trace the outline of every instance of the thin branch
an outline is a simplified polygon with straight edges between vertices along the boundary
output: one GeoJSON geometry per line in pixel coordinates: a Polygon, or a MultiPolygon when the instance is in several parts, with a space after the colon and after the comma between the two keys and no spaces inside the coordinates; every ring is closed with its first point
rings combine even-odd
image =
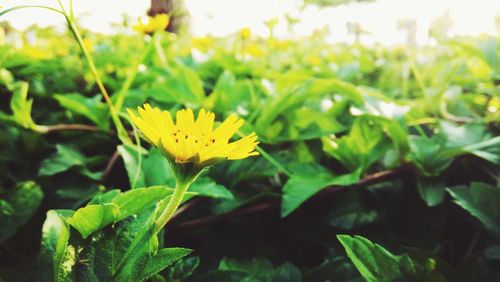
{"type": "MultiPolygon", "coordinates": [[[[244,215],[252,214],[274,210],[280,211],[279,210],[280,201],[276,199],[266,199],[252,205],[245,206],[227,213],[219,215],[211,215],[187,221],[174,225],[175,229],[187,229],[207,225],[219,221],[227,219],[234,218],[244,215]]],[[[306,201],[308,202],[329,196],[348,188],[364,186],[380,182],[414,170],[412,166],[408,165],[404,165],[396,169],[378,172],[367,176],[354,185],[350,186],[332,186],[325,189],[318,193],[306,201]]]]}
{"type": "Polygon", "coordinates": [[[101,181],[103,182],[108,178],[111,171],[116,163],[119,159],[119,155],[120,156],[118,151],[115,151],[114,153],[108,162],[102,176],[101,181]]]}
{"type": "Polygon", "coordinates": [[[176,229],[187,229],[201,226],[210,224],[224,219],[228,219],[238,217],[244,215],[253,214],[261,212],[268,211],[279,206],[279,202],[275,200],[273,201],[268,201],[244,208],[239,209],[231,212],[219,215],[212,215],[188,221],[175,225],[176,229]]]}
{"type": "Polygon", "coordinates": [[[59,131],[81,131],[102,132],[106,132],[101,129],[95,126],[83,124],[56,124],[58,125],[54,125],[44,126],[44,132],[42,133],[51,133],[59,131]]]}

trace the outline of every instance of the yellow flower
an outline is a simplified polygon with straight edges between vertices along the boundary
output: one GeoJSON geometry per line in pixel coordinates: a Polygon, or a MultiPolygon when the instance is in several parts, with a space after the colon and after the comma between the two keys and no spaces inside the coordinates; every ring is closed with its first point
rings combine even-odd
{"type": "Polygon", "coordinates": [[[140,33],[147,34],[153,33],[156,31],[161,31],[166,29],[170,21],[170,19],[169,15],[165,14],[159,14],[153,17],[148,17],[148,21],[149,22],[145,23],[141,20],[135,25],[133,27],[134,30],[140,33]]]}
{"type": "Polygon", "coordinates": [[[245,40],[250,38],[251,36],[251,29],[247,27],[243,28],[239,31],[239,33],[240,37],[245,40]]]}
{"type": "Polygon", "coordinates": [[[176,114],[176,123],[174,123],[169,112],[154,108],[146,104],[138,109],[139,115],[134,114],[131,110],[127,109],[132,121],[142,133],[146,140],[160,149],[170,162],[177,176],[184,178],[194,177],[205,167],[226,160],[235,160],[258,155],[255,149],[258,143],[256,134],[252,133],[234,142],[229,142],[231,138],[243,124],[243,120],[239,119],[235,114],[231,115],[214,130],[215,114],[201,108],[195,121],[192,109],[179,110],[176,114]]]}

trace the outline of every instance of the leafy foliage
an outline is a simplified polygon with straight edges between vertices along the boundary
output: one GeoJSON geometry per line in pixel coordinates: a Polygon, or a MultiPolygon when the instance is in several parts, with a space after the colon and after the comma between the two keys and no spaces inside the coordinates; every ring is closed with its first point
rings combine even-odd
{"type": "MultiPolygon", "coordinates": [[[[177,36],[162,32],[147,36],[132,34],[101,35],[85,30],[83,40],[122,123],[135,144],[119,140],[115,120],[79,47],[68,35],[54,28],[31,28],[28,41],[20,45],[8,42],[0,46],[0,93],[4,102],[0,106],[0,281],[276,281],[498,281],[500,275],[498,170],[500,162],[499,111],[500,45],[498,36],[440,38],[435,46],[396,47],[330,44],[321,30],[309,36],[280,39],[273,36],[262,38],[247,32],[220,38],[177,36]],[[124,109],[136,107],[146,102],[172,112],[185,107],[210,109],[220,121],[232,113],[246,120],[238,134],[258,133],[260,157],[226,162],[206,170],[190,188],[183,205],[164,231],[155,232],[154,220],[170,198],[175,181],[168,162],[160,152],[144,143],[129,121],[124,109]]],[[[321,4],[339,4],[339,1],[315,1],[321,4]]],[[[297,20],[288,16],[290,30],[297,20]]]]}
{"type": "Polygon", "coordinates": [[[469,188],[462,186],[453,187],[448,189],[448,191],[451,195],[456,203],[466,210],[472,215],[481,221],[486,227],[486,228],[497,236],[500,236],[500,228],[499,221],[500,213],[497,204],[499,200],[500,194],[499,188],[480,183],[475,182],[470,184],[469,188]]]}
{"type": "Polygon", "coordinates": [[[365,238],[358,236],[353,237],[346,235],[338,235],[337,237],[345,249],[349,257],[358,270],[365,279],[370,282],[375,281],[447,281],[443,276],[436,272],[435,265],[435,261],[430,258],[421,263],[412,259],[406,254],[399,256],[394,255],[379,245],[373,243],[365,238]]]}

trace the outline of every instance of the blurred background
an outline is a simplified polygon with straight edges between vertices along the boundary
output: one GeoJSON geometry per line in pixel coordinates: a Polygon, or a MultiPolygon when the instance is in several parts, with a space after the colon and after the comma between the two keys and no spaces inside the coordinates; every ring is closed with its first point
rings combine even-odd
{"type": "MultiPolygon", "coordinates": [[[[268,32],[265,22],[274,19],[280,20],[274,29],[274,35],[280,37],[302,36],[310,34],[316,30],[328,30],[327,40],[331,42],[346,42],[358,40],[366,44],[378,43],[389,44],[415,43],[420,44],[433,43],[432,38],[436,36],[495,34],[500,28],[500,3],[496,0],[478,0],[474,1],[462,0],[423,0],[419,1],[405,0],[257,0],[250,1],[241,0],[187,0],[183,1],[162,1],[166,3],[172,2],[191,32],[197,36],[211,35],[216,36],[225,36],[248,26],[255,34],[266,36],[268,32]]],[[[120,32],[132,32],[119,24],[145,15],[150,8],[152,3],[146,0],[111,0],[107,1],[88,0],[73,2],[82,26],[93,31],[109,34],[120,32]]],[[[1,18],[17,29],[25,29],[32,25],[64,27],[64,19],[49,12],[32,9],[9,14],[1,18]]],[[[8,7],[21,4],[57,5],[57,1],[43,0],[34,1],[2,0],[0,6],[8,7]]]]}
{"type": "MultiPolygon", "coordinates": [[[[174,186],[175,179],[163,154],[145,141],[140,144],[125,109],[135,109],[146,102],[173,113],[183,108],[212,110],[220,121],[234,113],[245,120],[241,134],[257,133],[262,156],[220,164],[208,170],[190,190],[200,195],[182,207],[159,240],[167,247],[193,248],[194,253],[155,277],[153,281],[361,282],[368,277],[368,281],[500,281],[500,0],[245,0],[74,0],[75,21],[46,9],[20,9],[0,15],[0,198],[0,281],[38,281],[41,275],[59,277],[59,270],[75,275],[106,265],[101,258],[114,251],[116,243],[100,245],[109,238],[121,242],[136,234],[115,231],[143,217],[121,218],[111,214],[85,241],[76,229],[91,216],[72,216],[90,207],[99,214],[116,195],[134,195],[132,189],[160,185],[174,186]],[[51,234],[54,211],[64,210],[69,235],[51,234]],[[78,249],[78,260],[53,254],[51,242],[57,237],[71,255],[78,249]],[[410,262],[416,273],[395,271],[409,269],[410,262]],[[368,273],[366,265],[381,269],[368,273]]],[[[41,5],[69,9],[70,0],[0,0],[1,11],[21,5],[41,5]]],[[[151,213],[153,203],[125,201],[139,207],[137,214],[151,213]]],[[[130,269],[139,271],[142,260],[131,260],[130,269]]],[[[126,253],[139,256],[134,249],[126,249],[126,253]]],[[[146,231],[148,222],[135,228],[146,231]]],[[[121,211],[133,210],[123,204],[121,211]]],[[[120,245],[136,248],[127,242],[120,245]]]]}

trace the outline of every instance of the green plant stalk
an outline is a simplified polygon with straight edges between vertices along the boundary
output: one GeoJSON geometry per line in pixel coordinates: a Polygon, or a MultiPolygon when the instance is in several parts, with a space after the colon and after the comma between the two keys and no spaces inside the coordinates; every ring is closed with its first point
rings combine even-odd
{"type": "Polygon", "coordinates": [[[81,35],[75,25],[65,13],[65,17],[73,34],[79,45],[86,59],[90,69],[96,81],[96,83],[102,94],[110,110],[111,116],[117,130],[118,137],[123,143],[128,144],[132,143],[120,119],[119,119],[117,111],[113,104],[109,95],[100,77],[93,61],[88,51],[85,47],[81,35]]]}
{"type": "Polygon", "coordinates": [[[155,231],[156,233],[163,229],[163,227],[167,224],[174,214],[177,209],[180,205],[184,196],[188,189],[191,184],[195,179],[191,179],[193,180],[183,182],[178,180],[176,182],[176,186],[172,195],[166,207],[155,222],[155,231]]]}
{"type": "Polygon", "coordinates": [[[168,64],[167,56],[166,56],[161,44],[161,42],[157,32],[154,32],[156,33],[152,36],[151,41],[154,45],[155,49],[161,64],[161,66],[167,70],[171,67],[168,64]]]}
{"type": "Polygon", "coordinates": [[[10,8],[9,8],[0,12],[0,16],[2,16],[7,13],[20,9],[29,8],[39,8],[48,10],[59,13],[64,15],[65,14],[61,11],[54,8],[48,6],[38,5],[19,5],[21,6],[17,6],[10,8]]]}
{"type": "Polygon", "coordinates": [[[416,65],[415,58],[413,55],[409,55],[410,59],[410,68],[415,78],[420,89],[424,95],[424,96],[427,100],[430,98],[425,86],[422,76],[416,65]]]}
{"type": "Polygon", "coordinates": [[[118,112],[115,108],[109,95],[100,77],[96,67],[92,59],[90,54],[83,43],[83,39],[75,23],[74,17],[73,6],[72,0],[70,2],[70,13],[68,14],[65,9],[60,0],[57,0],[64,16],[68,24],[70,29],[81,49],[92,73],[96,81],[96,83],[104,98],[106,103],[108,106],[110,111],[111,117],[116,128],[118,137],[122,143],[127,144],[133,144],[118,116],[118,112]]]}

